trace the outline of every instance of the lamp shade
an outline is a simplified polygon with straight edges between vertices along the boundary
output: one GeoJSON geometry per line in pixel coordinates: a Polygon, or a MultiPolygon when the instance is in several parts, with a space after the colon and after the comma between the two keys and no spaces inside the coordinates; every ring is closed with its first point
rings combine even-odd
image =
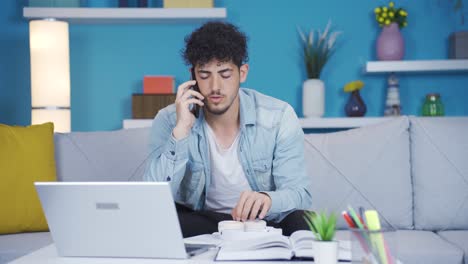
{"type": "Polygon", "coordinates": [[[32,109],[32,124],[40,124],[48,122],[54,122],[54,131],[59,132],[69,132],[71,127],[70,120],[71,120],[70,115],[70,109],[55,109],[51,110],[47,109],[32,109]]]}
{"type": "Polygon", "coordinates": [[[70,131],[70,79],[69,52],[69,35],[67,22],[51,20],[34,20],[29,22],[30,30],[31,82],[31,97],[33,110],[47,110],[32,115],[32,123],[35,124],[50,121],[55,122],[56,131],[61,132],[66,132],[70,131]],[[68,119],[62,124],[56,124],[61,120],[68,115],[68,119]],[[61,113],[54,113],[54,111],[61,111],[61,113]],[[57,115],[62,118],[56,119],[57,115]],[[65,112],[69,114],[64,115],[65,112]]]}

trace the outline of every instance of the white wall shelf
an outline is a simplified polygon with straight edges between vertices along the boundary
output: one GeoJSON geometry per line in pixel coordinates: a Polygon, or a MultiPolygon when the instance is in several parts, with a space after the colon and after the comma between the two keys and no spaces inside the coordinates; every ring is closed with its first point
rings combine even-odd
{"type": "MultiPolygon", "coordinates": [[[[390,120],[394,117],[355,117],[351,118],[345,117],[341,118],[335,117],[330,118],[299,118],[299,120],[303,129],[327,129],[352,128],[375,124],[386,121],[390,120]]],[[[153,119],[127,119],[123,121],[123,128],[125,129],[132,128],[151,127],[153,119]]]]}
{"type": "Polygon", "coordinates": [[[468,71],[468,60],[455,59],[451,60],[420,60],[404,61],[406,60],[398,61],[371,61],[366,63],[365,70],[366,73],[380,73],[403,72],[447,72],[468,71]]]}
{"type": "Polygon", "coordinates": [[[375,124],[393,119],[393,117],[331,117],[329,118],[299,118],[299,120],[303,129],[314,129],[343,128],[352,128],[365,126],[375,124]]]}
{"type": "Polygon", "coordinates": [[[94,24],[109,23],[107,24],[130,23],[150,23],[173,22],[188,22],[203,21],[213,19],[224,19],[227,15],[226,8],[83,8],[79,7],[73,8],[61,8],[23,7],[23,16],[28,19],[37,19],[54,18],[58,20],[64,20],[73,23],[94,24]]]}

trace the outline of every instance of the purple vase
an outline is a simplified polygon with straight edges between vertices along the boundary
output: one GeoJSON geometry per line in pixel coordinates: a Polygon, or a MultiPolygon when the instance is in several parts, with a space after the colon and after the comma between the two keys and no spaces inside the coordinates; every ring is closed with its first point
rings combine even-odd
{"type": "Polygon", "coordinates": [[[360,95],[359,90],[358,90],[351,92],[351,93],[347,102],[345,106],[345,112],[348,117],[361,117],[365,115],[367,109],[365,104],[361,96],[360,95]]]}
{"type": "Polygon", "coordinates": [[[404,41],[401,32],[400,32],[398,24],[392,23],[388,26],[384,26],[377,40],[377,56],[379,60],[401,60],[404,55],[404,41]]]}

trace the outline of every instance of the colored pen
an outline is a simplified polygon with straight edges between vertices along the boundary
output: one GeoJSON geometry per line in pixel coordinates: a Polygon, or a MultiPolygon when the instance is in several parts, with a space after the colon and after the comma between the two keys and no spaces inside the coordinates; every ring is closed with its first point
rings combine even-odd
{"type": "Polygon", "coordinates": [[[364,228],[368,229],[367,228],[367,226],[365,221],[364,220],[364,211],[365,211],[363,207],[361,205],[359,208],[359,217],[362,222],[364,226],[364,228]]]}
{"type": "MultiPolygon", "coordinates": [[[[352,232],[359,241],[359,242],[366,253],[369,253],[369,250],[365,241],[363,240],[366,239],[362,237],[357,231],[353,230],[352,231],[352,232]]],[[[346,211],[343,211],[342,214],[343,217],[351,229],[356,228],[358,228],[357,227],[352,219],[346,211]]]]}
{"type": "MultiPolygon", "coordinates": [[[[383,235],[379,232],[378,233],[374,233],[370,234],[370,238],[372,242],[376,247],[379,256],[383,264],[387,264],[389,263],[387,258],[388,252],[387,254],[387,249],[384,244],[385,244],[383,235]]],[[[377,211],[373,210],[366,210],[365,213],[366,221],[368,225],[368,229],[371,231],[380,231],[381,227],[377,211]]]]}
{"type": "Polygon", "coordinates": [[[342,214],[343,217],[347,223],[350,228],[356,228],[356,227],[353,221],[347,213],[346,211],[343,211],[342,214]]]}
{"type": "Polygon", "coordinates": [[[362,223],[361,221],[357,215],[354,210],[351,206],[348,206],[349,211],[350,215],[356,223],[357,227],[361,228],[359,229],[364,229],[363,221],[362,223]]]}

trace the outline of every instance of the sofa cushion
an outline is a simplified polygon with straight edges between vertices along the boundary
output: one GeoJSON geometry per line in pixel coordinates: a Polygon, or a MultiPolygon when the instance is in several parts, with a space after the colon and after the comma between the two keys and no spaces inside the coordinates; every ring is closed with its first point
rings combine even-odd
{"type": "Polygon", "coordinates": [[[0,263],[7,263],[13,260],[50,244],[54,242],[53,241],[49,232],[35,232],[33,233],[12,234],[8,235],[0,235],[0,263]]]}
{"type": "Polygon", "coordinates": [[[438,232],[438,235],[442,237],[444,239],[464,251],[464,264],[468,264],[468,230],[452,230],[448,231],[444,231],[438,232]]]}
{"type": "MultiPolygon", "coordinates": [[[[361,206],[367,209],[375,208],[380,214],[382,227],[390,226],[409,229],[413,226],[412,203],[412,190],[410,172],[409,141],[409,122],[407,117],[399,117],[383,123],[340,132],[321,134],[305,134],[305,156],[308,173],[312,178],[312,188],[313,210],[327,209],[331,211],[340,212],[350,205],[356,209],[361,206]]],[[[346,224],[340,216],[338,223],[338,228],[345,228],[346,224]]]]}
{"type": "Polygon", "coordinates": [[[43,213],[41,205],[34,186],[34,181],[56,181],[56,176],[55,163],[54,158],[53,123],[46,123],[41,125],[33,125],[27,127],[0,125],[0,220],[0,234],[5,233],[12,233],[32,231],[43,231],[48,230],[47,223],[43,213]]]}
{"type": "Polygon", "coordinates": [[[75,132],[55,135],[57,171],[57,177],[59,181],[141,181],[146,165],[149,159],[149,152],[148,145],[150,128],[137,128],[135,129],[129,129],[113,131],[85,132],[75,132]]]}
{"type": "Polygon", "coordinates": [[[468,164],[467,160],[468,154],[468,118],[464,117],[427,118],[419,117],[410,118],[411,126],[411,146],[412,168],[414,188],[414,205],[415,225],[416,229],[433,230],[458,229],[468,229],[468,164]]]}
{"type": "MultiPolygon", "coordinates": [[[[395,254],[400,261],[405,264],[418,264],[422,263],[427,264],[438,264],[442,263],[459,264],[463,264],[463,251],[431,231],[409,230],[399,230],[394,233],[386,236],[387,245],[391,248],[390,245],[396,246],[396,251],[392,249],[392,254],[395,254]]],[[[349,231],[339,230],[336,234],[335,238],[338,239],[356,241],[355,239],[352,239],[349,231]]]]}
{"type": "Polygon", "coordinates": [[[431,231],[409,230],[399,230],[397,232],[398,254],[401,261],[406,264],[416,263],[435,264],[445,263],[458,264],[463,264],[463,251],[449,243],[431,231]]]}

